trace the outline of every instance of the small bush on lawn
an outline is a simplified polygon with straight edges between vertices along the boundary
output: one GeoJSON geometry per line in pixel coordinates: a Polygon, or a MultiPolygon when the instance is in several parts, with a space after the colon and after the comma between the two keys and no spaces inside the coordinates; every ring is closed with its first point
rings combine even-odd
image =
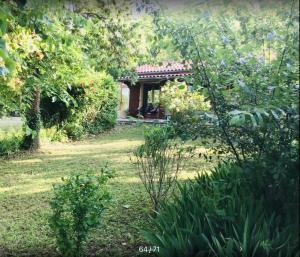
{"type": "Polygon", "coordinates": [[[177,177],[183,166],[186,159],[192,156],[193,151],[193,147],[183,147],[176,140],[172,139],[173,135],[170,127],[150,127],[145,130],[145,143],[136,150],[134,154],[134,161],[137,165],[138,169],[138,174],[153,204],[154,210],[157,210],[161,202],[165,200],[177,179],[177,177]]]}
{"type": "MultiPolygon", "coordinates": [[[[270,198],[265,196],[272,192],[272,184],[256,183],[252,176],[257,176],[257,173],[250,173],[260,165],[252,163],[255,168],[246,170],[235,164],[221,164],[209,175],[199,176],[195,181],[179,186],[180,190],[179,196],[171,203],[163,205],[154,221],[154,231],[145,232],[146,238],[160,249],[159,255],[165,257],[205,257],[209,256],[222,257],[244,257],[249,256],[258,257],[263,256],[267,257],[278,256],[286,257],[299,256],[298,241],[298,196],[294,194],[284,199],[277,198],[277,204],[284,206],[286,213],[280,212],[277,208],[272,206],[274,202],[269,202],[270,198]],[[256,194],[264,190],[265,194],[256,194]]],[[[291,190],[298,191],[297,185],[290,182],[291,190]]],[[[296,165],[287,172],[292,174],[297,172],[296,165]]]]}
{"type": "Polygon", "coordinates": [[[21,131],[17,131],[19,132],[5,132],[1,133],[0,131],[0,156],[4,156],[3,157],[11,155],[20,151],[23,141],[24,137],[24,133],[21,131]]]}
{"type": "Polygon", "coordinates": [[[77,257],[82,255],[84,249],[83,245],[86,240],[91,229],[100,226],[101,215],[110,199],[110,195],[105,185],[108,179],[112,177],[112,174],[107,167],[101,169],[101,176],[94,176],[90,174],[80,175],[77,174],[63,180],[63,184],[54,186],[54,196],[50,203],[52,209],[52,213],[49,220],[50,226],[54,235],[56,238],[57,246],[61,253],[66,257],[77,257]]]}

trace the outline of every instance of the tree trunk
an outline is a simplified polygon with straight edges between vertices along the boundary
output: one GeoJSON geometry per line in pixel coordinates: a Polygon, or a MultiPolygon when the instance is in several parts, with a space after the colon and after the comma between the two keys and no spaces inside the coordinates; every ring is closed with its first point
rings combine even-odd
{"type": "Polygon", "coordinates": [[[34,129],[36,133],[34,137],[33,135],[31,149],[34,150],[36,150],[40,148],[40,126],[41,122],[40,117],[40,103],[41,93],[39,88],[37,88],[34,92],[34,96],[32,104],[32,111],[35,118],[36,116],[36,122],[35,127],[34,129]]]}
{"type": "Polygon", "coordinates": [[[40,148],[40,127],[41,123],[40,114],[40,103],[41,93],[39,88],[36,88],[33,92],[31,106],[29,110],[27,111],[26,116],[26,123],[29,128],[31,132],[30,134],[25,136],[24,143],[24,148],[31,150],[36,150],[40,148]]]}

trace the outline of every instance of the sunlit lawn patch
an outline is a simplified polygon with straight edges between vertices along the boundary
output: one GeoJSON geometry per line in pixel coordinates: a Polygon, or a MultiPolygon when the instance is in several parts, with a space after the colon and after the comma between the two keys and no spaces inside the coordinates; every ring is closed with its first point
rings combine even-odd
{"type": "MultiPolygon", "coordinates": [[[[110,181],[109,185],[113,198],[110,208],[106,211],[103,217],[103,226],[99,229],[94,231],[89,242],[89,256],[132,256],[139,256],[138,247],[145,244],[140,232],[148,223],[148,219],[150,204],[149,200],[130,160],[133,149],[143,142],[143,127],[118,127],[112,132],[96,137],[72,143],[54,143],[44,145],[40,152],[33,154],[27,154],[10,160],[0,160],[0,256],[56,256],[55,244],[47,224],[47,216],[50,211],[48,202],[52,195],[52,184],[60,181],[61,177],[67,176],[73,172],[81,172],[88,169],[97,174],[107,161],[116,171],[118,176],[110,181]]],[[[180,179],[192,178],[200,168],[208,168],[207,164],[196,158],[190,161],[181,175],[180,179]]]]}

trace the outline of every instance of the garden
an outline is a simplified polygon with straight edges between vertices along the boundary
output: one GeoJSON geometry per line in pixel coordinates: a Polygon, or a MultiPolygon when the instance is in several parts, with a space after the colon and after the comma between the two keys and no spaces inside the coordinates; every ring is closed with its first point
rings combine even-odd
{"type": "Polygon", "coordinates": [[[70,1],[0,0],[0,257],[44,257],[48,256],[81,257],[142,257],[149,256],[174,257],[300,257],[299,244],[299,24],[299,1],[235,1],[132,1],[76,0],[70,1]],[[149,120],[139,110],[147,110],[145,103],[151,100],[150,91],[157,110],[162,110],[169,115],[149,120]],[[124,124],[118,116],[122,87],[129,87],[129,110],[122,110],[127,116],[124,124]],[[136,116],[129,114],[135,104],[131,99],[138,90],[140,101],[136,116]],[[158,71],[139,73],[137,67],[158,67],[158,71]],[[175,76],[169,74],[175,62],[183,67],[175,76]],[[151,82],[152,91],[144,89],[151,82]]]}

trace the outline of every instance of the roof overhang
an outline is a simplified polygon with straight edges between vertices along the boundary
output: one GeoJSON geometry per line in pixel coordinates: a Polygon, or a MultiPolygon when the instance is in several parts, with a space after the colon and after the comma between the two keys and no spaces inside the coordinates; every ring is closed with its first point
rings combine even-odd
{"type": "MultiPolygon", "coordinates": [[[[167,72],[160,72],[142,73],[138,73],[137,75],[138,82],[159,81],[162,80],[166,80],[174,78],[178,78],[182,77],[191,76],[193,72],[189,71],[179,71],[177,72],[171,72],[173,73],[167,72]]],[[[131,77],[129,76],[124,76],[119,79],[120,82],[131,82],[131,77]]]]}

